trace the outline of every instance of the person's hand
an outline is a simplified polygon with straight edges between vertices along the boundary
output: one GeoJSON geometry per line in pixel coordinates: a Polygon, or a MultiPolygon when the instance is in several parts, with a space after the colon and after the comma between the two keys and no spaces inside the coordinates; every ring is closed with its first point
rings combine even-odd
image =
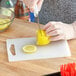
{"type": "Polygon", "coordinates": [[[26,5],[26,7],[27,5],[31,12],[35,11],[34,10],[34,9],[36,6],[37,4],[38,10],[39,12],[41,9],[42,4],[44,0],[23,0],[26,5]]]}
{"type": "Polygon", "coordinates": [[[47,36],[50,36],[50,41],[55,41],[62,40],[66,40],[73,39],[75,36],[74,30],[72,24],[67,24],[60,22],[56,22],[52,21],[54,22],[50,22],[46,24],[43,28],[44,31],[45,29],[47,36]]]}

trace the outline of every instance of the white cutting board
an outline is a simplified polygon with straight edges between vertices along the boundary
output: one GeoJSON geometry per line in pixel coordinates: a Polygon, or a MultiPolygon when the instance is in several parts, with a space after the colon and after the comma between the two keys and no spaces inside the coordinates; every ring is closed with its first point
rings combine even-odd
{"type": "Polygon", "coordinates": [[[35,44],[36,42],[36,38],[22,38],[18,39],[9,39],[5,42],[7,42],[7,46],[8,60],[11,61],[16,61],[29,60],[40,59],[53,58],[62,57],[66,57],[71,56],[71,53],[69,48],[68,45],[67,41],[64,41],[52,42],[48,45],[44,46],[37,46],[37,52],[31,54],[27,54],[23,52],[22,47],[29,44],[35,44]],[[12,55],[11,51],[10,53],[10,48],[13,43],[15,47],[15,51],[16,55],[12,55]]]}

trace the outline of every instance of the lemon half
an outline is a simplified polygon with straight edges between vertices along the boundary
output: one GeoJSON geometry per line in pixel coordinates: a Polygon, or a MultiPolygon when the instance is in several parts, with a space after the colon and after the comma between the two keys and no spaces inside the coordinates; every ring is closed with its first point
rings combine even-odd
{"type": "Polygon", "coordinates": [[[28,54],[33,53],[37,51],[37,47],[34,45],[26,45],[23,47],[23,51],[26,53],[30,53],[28,54]]]}
{"type": "Polygon", "coordinates": [[[50,37],[47,36],[44,30],[38,30],[37,33],[37,45],[46,45],[50,43],[50,37]]]}

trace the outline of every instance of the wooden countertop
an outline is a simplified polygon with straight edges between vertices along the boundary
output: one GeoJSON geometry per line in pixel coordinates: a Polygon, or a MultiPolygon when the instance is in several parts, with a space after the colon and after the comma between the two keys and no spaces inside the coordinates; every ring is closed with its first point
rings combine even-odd
{"type": "Polygon", "coordinates": [[[61,64],[72,62],[76,62],[76,40],[72,40],[68,41],[72,54],[72,56],[67,58],[56,58],[52,59],[36,60],[29,61],[13,62],[8,62],[7,54],[6,49],[6,41],[5,43],[6,39],[10,38],[8,39],[19,38],[28,37],[35,36],[36,34],[36,30],[38,29],[37,24],[31,23],[25,23],[25,22],[21,20],[15,19],[14,22],[9,29],[4,32],[0,33],[0,76],[38,76],[51,73],[59,71],[59,68],[61,64]]]}

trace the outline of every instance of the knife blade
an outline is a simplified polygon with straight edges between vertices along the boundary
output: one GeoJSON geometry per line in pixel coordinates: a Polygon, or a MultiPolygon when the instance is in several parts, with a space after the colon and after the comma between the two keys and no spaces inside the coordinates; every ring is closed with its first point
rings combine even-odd
{"type": "Polygon", "coordinates": [[[39,31],[40,29],[40,31],[42,37],[41,26],[40,28],[39,16],[37,16],[37,20],[39,31]]]}
{"type": "Polygon", "coordinates": [[[37,19],[38,27],[40,31],[41,35],[42,35],[40,24],[39,19],[39,14],[38,16],[39,13],[37,5],[36,5],[34,9],[34,15],[37,19]]]}

